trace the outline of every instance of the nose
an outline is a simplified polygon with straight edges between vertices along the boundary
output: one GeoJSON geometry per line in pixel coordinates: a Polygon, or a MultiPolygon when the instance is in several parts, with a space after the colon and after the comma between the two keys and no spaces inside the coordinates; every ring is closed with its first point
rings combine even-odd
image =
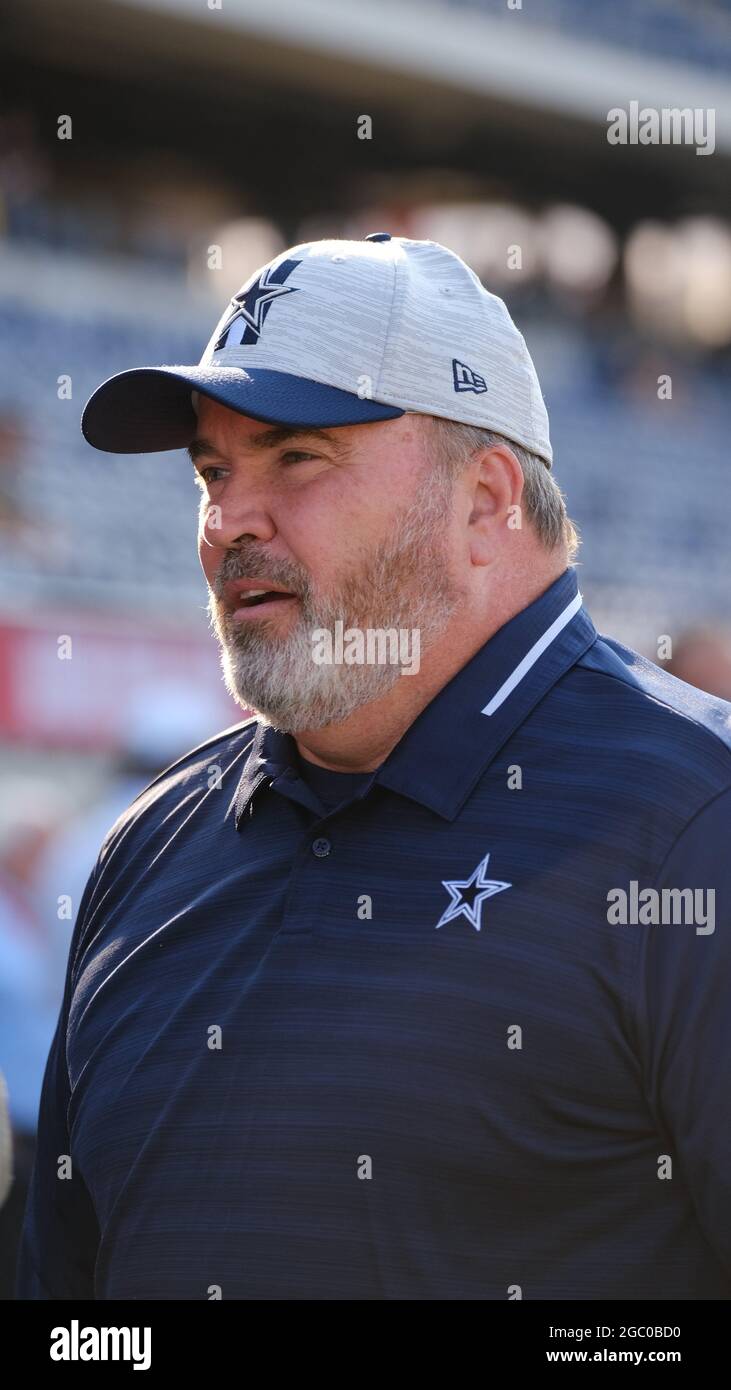
{"type": "Polygon", "coordinates": [[[232,496],[215,502],[203,498],[199,519],[199,547],[202,552],[209,549],[224,550],[234,548],[251,540],[270,541],[276,533],[276,527],[266,508],[255,502],[249,493],[249,498],[232,496]]]}

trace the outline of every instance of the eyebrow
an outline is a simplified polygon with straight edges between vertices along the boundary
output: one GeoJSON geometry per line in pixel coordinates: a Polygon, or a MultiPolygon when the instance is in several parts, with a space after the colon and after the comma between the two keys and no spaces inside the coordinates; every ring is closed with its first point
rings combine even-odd
{"type": "MultiPolygon", "coordinates": [[[[246,444],[254,450],[263,451],[297,439],[314,438],[329,445],[339,456],[345,453],[345,445],[335,440],[330,431],[316,427],[296,427],[274,426],[249,437],[246,444]]],[[[200,437],[193,440],[186,450],[194,466],[200,458],[225,458],[213,442],[200,437]]]]}

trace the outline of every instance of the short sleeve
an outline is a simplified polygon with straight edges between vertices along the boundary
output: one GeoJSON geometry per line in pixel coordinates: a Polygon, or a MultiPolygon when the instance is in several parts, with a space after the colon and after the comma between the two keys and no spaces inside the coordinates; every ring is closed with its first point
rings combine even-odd
{"type": "Polygon", "coordinates": [[[731,793],[729,789],[704,807],[678,837],[652,886],[659,892],[660,923],[624,928],[643,932],[635,994],[636,1024],[648,1100],[662,1133],[668,1136],[674,1161],[688,1187],[701,1230],[724,1267],[731,1273],[731,793]],[[662,894],[672,890],[693,890],[667,897],[662,911],[662,894]]]}
{"type": "Polygon", "coordinates": [[[66,1034],[72,990],[73,965],[99,868],[98,862],[88,880],[82,897],[70,946],[63,998],[45,1069],[40,1099],[36,1148],[27,1197],[17,1265],[16,1299],[94,1299],[94,1273],[99,1236],[98,1225],[91,1200],[80,1173],[71,1166],[71,1177],[59,1177],[59,1160],[65,1155],[71,1157],[67,1118],[70,1092],[66,1055],[66,1034]]]}

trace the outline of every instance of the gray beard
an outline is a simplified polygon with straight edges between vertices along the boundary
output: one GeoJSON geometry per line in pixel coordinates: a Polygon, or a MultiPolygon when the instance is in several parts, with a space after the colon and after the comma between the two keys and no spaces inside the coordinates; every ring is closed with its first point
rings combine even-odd
{"type": "Polygon", "coordinates": [[[313,657],[312,633],[317,628],[334,632],[336,621],[341,620],[344,628],[406,629],[419,631],[421,652],[444,631],[464,592],[448,577],[445,525],[453,484],[431,469],[420,497],[399,513],[389,537],[348,574],[332,595],[315,596],[306,571],[292,563],[254,554],[250,546],[227,552],[209,594],[208,615],[219,642],[221,665],[226,689],[237,703],[254,711],[262,722],[291,735],[342,722],[359,708],[385,695],[403,675],[398,664],[317,664],[313,657]],[[286,636],[280,636],[268,619],[239,623],[223,607],[221,596],[224,583],[242,576],[267,579],[298,594],[300,603],[293,627],[286,636]]]}

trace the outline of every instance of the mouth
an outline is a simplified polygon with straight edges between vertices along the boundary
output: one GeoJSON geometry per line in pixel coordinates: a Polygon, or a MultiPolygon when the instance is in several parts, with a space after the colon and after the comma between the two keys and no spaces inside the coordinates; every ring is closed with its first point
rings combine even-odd
{"type": "Polygon", "coordinates": [[[234,619],[247,619],[251,616],[265,617],[285,608],[298,601],[297,595],[284,590],[255,585],[252,581],[236,581],[227,587],[228,591],[224,596],[227,609],[234,619]]]}

